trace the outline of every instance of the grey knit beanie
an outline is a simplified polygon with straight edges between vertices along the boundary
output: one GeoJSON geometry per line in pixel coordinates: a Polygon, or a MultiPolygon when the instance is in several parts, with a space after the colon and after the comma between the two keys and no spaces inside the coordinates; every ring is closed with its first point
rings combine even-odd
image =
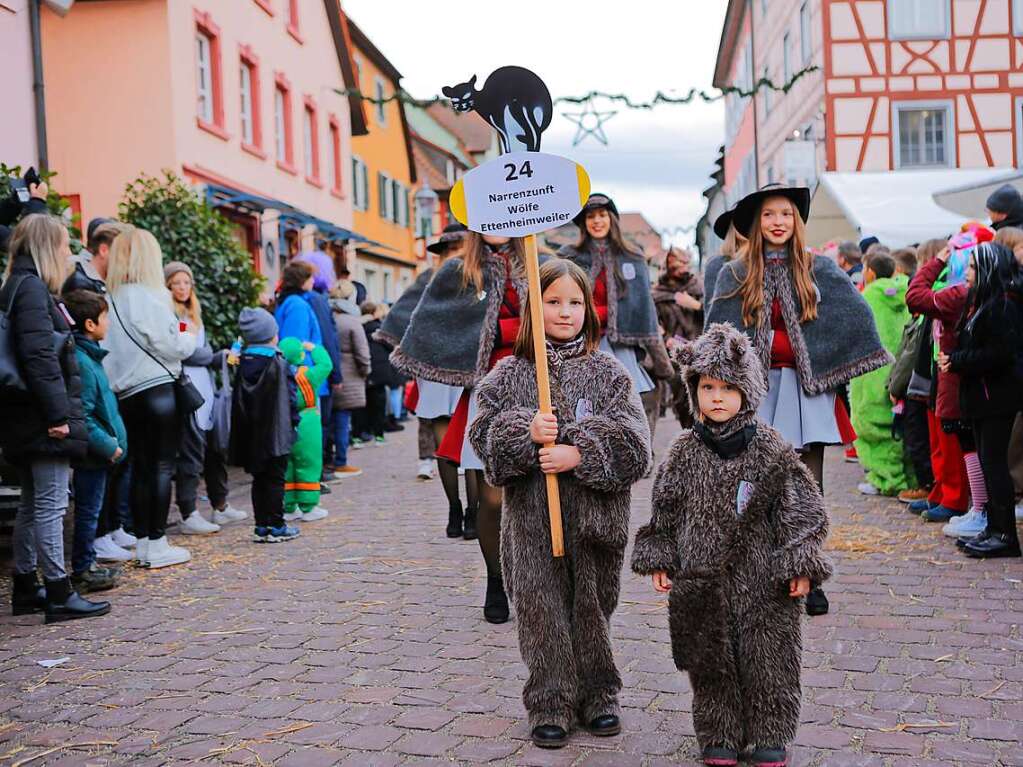
{"type": "Polygon", "coordinates": [[[1006,183],[993,192],[988,198],[986,202],[986,208],[999,213],[1008,214],[1017,209],[1021,202],[1021,194],[1013,185],[1006,183]]]}
{"type": "Polygon", "coordinates": [[[264,309],[247,307],[240,312],[239,319],[239,326],[242,337],[246,345],[266,343],[278,336],[278,326],[274,316],[264,309]]]}
{"type": "Polygon", "coordinates": [[[179,261],[170,261],[163,268],[165,283],[169,284],[174,275],[183,272],[187,274],[194,284],[194,276],[191,267],[184,263],[179,261]]]}

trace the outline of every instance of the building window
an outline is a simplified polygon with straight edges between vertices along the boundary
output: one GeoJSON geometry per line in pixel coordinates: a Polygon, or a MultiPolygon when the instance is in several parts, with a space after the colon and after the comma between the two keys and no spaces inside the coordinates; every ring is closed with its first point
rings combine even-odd
{"type": "Polygon", "coordinates": [[[950,102],[940,102],[928,103],[913,102],[905,104],[895,104],[893,112],[894,132],[897,137],[896,164],[898,168],[948,167],[954,166],[951,129],[952,106],[950,102]]]}
{"type": "Polygon", "coordinates": [[[921,39],[943,39],[949,37],[949,19],[950,13],[949,0],[888,0],[887,5],[889,36],[892,40],[921,39]]]}
{"type": "Polygon", "coordinates": [[[803,66],[809,66],[812,58],[812,35],[809,2],[804,2],[800,8],[800,31],[801,53],[801,58],[803,66]]]}
{"type": "Polygon", "coordinates": [[[318,111],[315,101],[309,96],[304,97],[303,123],[304,169],[306,179],[315,184],[320,184],[319,128],[318,123],[318,111]]]}
{"type": "Polygon", "coordinates": [[[221,73],[220,48],[220,29],[212,20],[209,14],[195,11],[196,33],[195,39],[196,49],[196,111],[198,125],[224,139],[228,138],[224,125],[223,92],[221,73]]]}
{"type": "Polygon", "coordinates": [[[383,272],[383,293],[384,301],[388,303],[392,301],[392,280],[393,276],[390,270],[383,272]]]}
{"type": "Polygon", "coordinates": [[[287,30],[290,35],[300,43],[304,42],[300,33],[299,16],[299,0],[287,0],[287,30]]]}
{"type": "Polygon", "coordinates": [[[1023,0],[1013,0],[1012,9],[1014,33],[1017,36],[1023,36],[1023,0]]]}
{"type": "Polygon", "coordinates": [[[378,172],[377,176],[378,184],[378,210],[380,217],[389,220],[394,220],[394,199],[392,187],[394,182],[386,173],[378,172]]]}
{"type": "Polygon", "coordinates": [[[376,118],[377,123],[381,126],[386,126],[386,103],[380,103],[382,99],[386,98],[385,84],[383,79],[377,77],[374,82],[375,92],[375,98],[379,102],[375,104],[376,118]]]}
{"type": "Polygon", "coordinates": [[[782,45],[783,47],[783,80],[785,84],[788,84],[792,77],[790,45],[791,41],[791,35],[787,31],[783,37],[782,45]]]}
{"type": "Polygon", "coordinates": [[[760,0],[760,4],[761,12],[762,15],[766,15],[767,11],[768,0],[760,0]]]}
{"type": "Polygon", "coordinates": [[[352,184],[353,206],[356,210],[364,211],[368,210],[368,198],[369,194],[368,185],[368,173],[366,165],[359,157],[352,156],[352,184]]]}
{"type": "Polygon", "coordinates": [[[449,185],[454,185],[457,179],[455,165],[453,161],[449,158],[445,158],[445,176],[449,185]]]}
{"type": "Polygon", "coordinates": [[[278,166],[291,173],[295,173],[293,146],[291,90],[290,83],[283,74],[278,73],[276,77],[274,111],[275,123],[276,157],[278,166]]]}
{"type": "Polygon", "coordinates": [[[247,45],[240,48],[239,76],[240,122],[241,135],[243,148],[262,157],[262,142],[259,68],[258,58],[247,45]]]}
{"type": "Polygon", "coordinates": [[[328,123],[329,125],[329,135],[328,148],[329,164],[331,171],[331,191],[340,196],[342,192],[341,136],[340,131],[340,124],[338,120],[334,115],[330,115],[328,123]]]}

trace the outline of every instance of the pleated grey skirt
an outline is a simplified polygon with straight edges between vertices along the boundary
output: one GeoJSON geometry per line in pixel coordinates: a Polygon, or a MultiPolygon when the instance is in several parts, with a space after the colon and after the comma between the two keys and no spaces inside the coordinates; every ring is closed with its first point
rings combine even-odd
{"type": "Polygon", "coordinates": [[[467,424],[462,446],[460,468],[468,470],[483,470],[484,468],[482,461],[475,452],[471,445],[469,438],[469,432],[472,425],[478,414],[478,398],[475,388],[470,393],[468,405],[467,424]]]}
{"type": "Polygon", "coordinates": [[[429,419],[451,416],[463,391],[462,387],[451,386],[418,378],[417,383],[419,397],[415,415],[420,418],[429,419]]]}
{"type": "Polygon", "coordinates": [[[783,438],[799,450],[810,443],[838,444],[842,442],[835,416],[835,394],[831,392],[810,396],[803,391],[796,372],[792,367],[769,370],[769,388],[766,398],[758,410],[759,417],[779,431],[783,438]]]}
{"type": "Polygon", "coordinates": [[[649,375],[639,362],[637,356],[635,347],[631,346],[610,343],[606,336],[602,336],[599,349],[616,357],[627,370],[635,385],[637,392],[641,394],[654,389],[655,385],[649,375]]]}

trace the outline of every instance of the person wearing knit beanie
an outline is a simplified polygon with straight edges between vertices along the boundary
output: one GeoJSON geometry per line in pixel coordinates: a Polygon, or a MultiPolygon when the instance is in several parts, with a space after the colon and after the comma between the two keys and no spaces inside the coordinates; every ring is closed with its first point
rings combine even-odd
{"type": "Polygon", "coordinates": [[[992,229],[998,230],[1008,227],[1023,227],[1023,197],[1017,189],[1011,184],[1006,183],[993,192],[987,199],[986,204],[988,215],[992,223],[992,229]]]}
{"type": "Polygon", "coordinates": [[[239,314],[239,327],[243,341],[247,345],[272,344],[277,339],[278,331],[278,326],[274,316],[264,309],[260,308],[246,307],[239,314]]]}

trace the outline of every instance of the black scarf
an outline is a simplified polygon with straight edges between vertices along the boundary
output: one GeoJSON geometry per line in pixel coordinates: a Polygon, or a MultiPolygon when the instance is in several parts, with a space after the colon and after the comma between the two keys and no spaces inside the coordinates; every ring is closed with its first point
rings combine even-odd
{"type": "Polygon", "coordinates": [[[744,453],[750,442],[756,434],[757,426],[755,422],[749,424],[727,434],[719,433],[712,427],[708,427],[697,419],[693,425],[693,431],[701,441],[723,459],[730,460],[744,453]]]}
{"type": "Polygon", "coordinates": [[[546,346],[548,363],[553,374],[557,374],[565,361],[582,355],[585,350],[585,337],[581,334],[574,339],[570,341],[562,343],[553,342],[549,339],[546,340],[546,346]]]}

